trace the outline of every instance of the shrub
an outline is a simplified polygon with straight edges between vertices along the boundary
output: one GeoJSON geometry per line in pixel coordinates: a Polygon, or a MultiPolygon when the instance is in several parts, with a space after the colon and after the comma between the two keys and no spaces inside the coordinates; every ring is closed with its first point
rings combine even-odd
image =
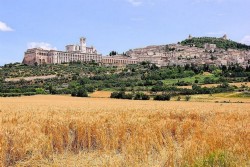
{"type": "Polygon", "coordinates": [[[142,96],[142,100],[150,100],[150,96],[149,95],[143,94],[142,96]]]}
{"type": "Polygon", "coordinates": [[[133,99],[133,95],[131,94],[124,94],[122,98],[125,99],[131,99],[129,100],[133,99]]]}
{"type": "Polygon", "coordinates": [[[118,92],[115,92],[111,93],[110,99],[111,98],[117,98],[118,94],[118,92]]]}
{"type": "Polygon", "coordinates": [[[88,97],[88,94],[85,88],[81,87],[80,88],[72,90],[71,95],[71,96],[76,97],[88,97]]]}
{"type": "Polygon", "coordinates": [[[92,86],[85,86],[85,87],[88,92],[92,92],[91,93],[95,91],[95,88],[92,86]]]}
{"type": "Polygon", "coordinates": [[[124,87],[123,85],[120,89],[120,91],[126,91],[125,85],[124,87]]]}
{"type": "Polygon", "coordinates": [[[88,95],[87,91],[83,88],[79,88],[77,93],[77,97],[88,97],[88,95]]]}
{"type": "Polygon", "coordinates": [[[150,100],[150,97],[147,95],[143,93],[138,92],[138,93],[135,94],[134,100],[150,100]]]}
{"type": "Polygon", "coordinates": [[[134,99],[135,100],[141,100],[141,95],[138,93],[136,93],[134,99]]]}
{"type": "Polygon", "coordinates": [[[179,86],[187,86],[192,84],[190,82],[180,81],[178,82],[174,85],[179,86]]]}
{"type": "Polygon", "coordinates": [[[25,96],[32,96],[37,94],[34,92],[26,92],[22,94],[25,96]]]}
{"type": "Polygon", "coordinates": [[[171,95],[169,94],[164,94],[162,95],[156,95],[154,98],[154,100],[163,101],[170,101],[171,97],[171,95]]]}
{"type": "Polygon", "coordinates": [[[71,96],[76,97],[77,95],[77,90],[72,90],[71,95],[71,96]]]}
{"type": "Polygon", "coordinates": [[[190,101],[191,97],[192,96],[187,95],[186,97],[185,95],[185,100],[188,101],[190,101]]]}
{"type": "Polygon", "coordinates": [[[164,89],[162,86],[156,85],[152,87],[151,90],[152,91],[154,92],[163,91],[164,89]]]}
{"type": "Polygon", "coordinates": [[[0,97],[19,97],[23,94],[20,93],[0,93],[0,97]]]}
{"type": "Polygon", "coordinates": [[[111,97],[110,95],[111,98],[122,99],[125,97],[125,92],[123,91],[119,91],[121,92],[115,92],[111,93],[111,97]]]}
{"type": "Polygon", "coordinates": [[[111,94],[110,98],[123,99],[127,99],[142,100],[149,100],[150,98],[149,96],[143,93],[139,93],[139,92],[134,95],[130,93],[131,94],[127,94],[123,91],[119,91],[121,92],[115,92],[111,93],[111,94]]]}

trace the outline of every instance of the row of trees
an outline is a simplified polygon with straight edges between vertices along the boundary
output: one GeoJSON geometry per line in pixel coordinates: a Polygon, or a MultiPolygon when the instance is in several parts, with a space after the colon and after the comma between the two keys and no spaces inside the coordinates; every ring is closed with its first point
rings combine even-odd
{"type": "Polygon", "coordinates": [[[119,91],[121,92],[115,92],[111,93],[110,99],[111,98],[119,99],[123,99],[138,100],[150,100],[150,96],[145,94],[141,92],[133,93],[126,93],[123,91],[119,91]]]}
{"type": "MultiPolygon", "coordinates": [[[[123,91],[119,91],[121,92],[113,92],[110,97],[110,98],[121,99],[139,100],[150,100],[150,96],[145,94],[145,93],[140,92],[134,93],[126,93],[123,91]]],[[[158,95],[154,96],[153,100],[164,101],[169,101],[171,99],[171,95],[169,94],[161,94],[163,95],[158,95]]]]}
{"type": "MultiPolygon", "coordinates": [[[[150,96],[145,94],[141,92],[133,93],[126,93],[123,91],[119,91],[121,92],[113,92],[110,97],[110,98],[121,99],[138,100],[150,100],[150,96]]],[[[157,95],[153,96],[153,100],[160,101],[170,101],[173,95],[172,96],[169,92],[169,94],[167,94],[163,92],[162,94],[157,95]]],[[[189,101],[191,98],[192,97],[188,95],[186,96],[185,97],[185,101],[189,101]]],[[[180,101],[181,99],[181,98],[179,95],[177,98],[177,101],[180,101]]]]}
{"type": "Polygon", "coordinates": [[[182,88],[163,86],[158,85],[151,88],[151,91],[154,92],[167,92],[173,95],[185,95],[202,94],[211,94],[215,93],[230,92],[234,91],[236,88],[235,86],[231,86],[226,82],[223,83],[215,87],[207,88],[209,87],[202,87],[196,84],[193,84],[192,89],[182,88]]]}

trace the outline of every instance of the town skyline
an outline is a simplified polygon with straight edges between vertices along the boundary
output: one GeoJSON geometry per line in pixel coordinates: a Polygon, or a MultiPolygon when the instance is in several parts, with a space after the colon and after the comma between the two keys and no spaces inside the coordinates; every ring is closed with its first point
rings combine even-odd
{"type": "Polygon", "coordinates": [[[70,44],[65,46],[66,50],[65,51],[61,51],[54,49],[31,48],[26,51],[22,63],[28,65],[57,64],[76,62],[74,63],[96,63],[100,65],[109,66],[125,67],[126,65],[137,64],[148,62],[159,67],[178,66],[194,65],[199,66],[207,65],[222,66],[228,66],[236,64],[248,69],[250,62],[250,46],[242,44],[229,40],[226,34],[223,37],[217,38],[206,37],[196,38],[191,35],[189,35],[187,39],[177,44],[159,45],[148,46],[143,48],[139,48],[131,49],[124,53],[120,54],[115,51],[110,52],[109,56],[104,56],[98,52],[94,46],[87,46],[87,40],[85,37],[81,37],[78,44],[74,45],[70,44]]]}
{"type": "Polygon", "coordinates": [[[250,13],[246,10],[250,2],[243,0],[238,1],[232,0],[189,0],[172,2],[165,0],[158,0],[154,1],[146,0],[110,0],[103,4],[101,0],[91,1],[82,1],[76,0],[63,2],[56,0],[52,2],[47,0],[33,2],[29,0],[24,1],[28,3],[6,1],[0,0],[0,65],[16,62],[21,62],[25,51],[29,48],[36,47],[51,49],[65,50],[64,47],[67,44],[75,44],[75,40],[84,35],[90,41],[89,46],[94,45],[101,54],[106,55],[111,51],[115,50],[121,53],[134,48],[144,47],[150,45],[159,45],[175,43],[186,39],[189,34],[198,37],[203,36],[220,37],[226,33],[231,40],[250,45],[250,24],[248,20],[250,13]]]}

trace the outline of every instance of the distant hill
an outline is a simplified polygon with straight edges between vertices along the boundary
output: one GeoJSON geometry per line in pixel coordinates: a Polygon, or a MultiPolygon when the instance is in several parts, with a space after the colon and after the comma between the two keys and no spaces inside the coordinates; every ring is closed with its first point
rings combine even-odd
{"type": "Polygon", "coordinates": [[[250,46],[236,42],[234,41],[221,38],[209,37],[194,37],[190,39],[187,39],[181,42],[182,45],[195,45],[197,47],[203,48],[203,47],[205,43],[216,44],[217,48],[226,49],[224,50],[231,49],[237,49],[246,50],[250,50],[250,46]]]}

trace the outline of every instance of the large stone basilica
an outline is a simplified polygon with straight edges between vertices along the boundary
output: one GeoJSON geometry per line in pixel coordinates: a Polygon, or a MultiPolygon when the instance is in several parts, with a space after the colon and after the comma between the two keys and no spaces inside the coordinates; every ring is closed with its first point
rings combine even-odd
{"type": "Polygon", "coordinates": [[[36,48],[28,49],[25,53],[25,55],[23,61],[24,64],[33,65],[37,63],[38,64],[59,64],[69,62],[77,61],[86,62],[90,62],[93,60],[98,63],[99,61],[100,63],[102,59],[102,55],[97,53],[97,50],[93,47],[87,47],[86,44],[86,39],[84,38],[80,38],[80,44],[78,45],[67,45],[66,47],[66,51],[49,50],[45,50],[41,48],[36,48]]]}

